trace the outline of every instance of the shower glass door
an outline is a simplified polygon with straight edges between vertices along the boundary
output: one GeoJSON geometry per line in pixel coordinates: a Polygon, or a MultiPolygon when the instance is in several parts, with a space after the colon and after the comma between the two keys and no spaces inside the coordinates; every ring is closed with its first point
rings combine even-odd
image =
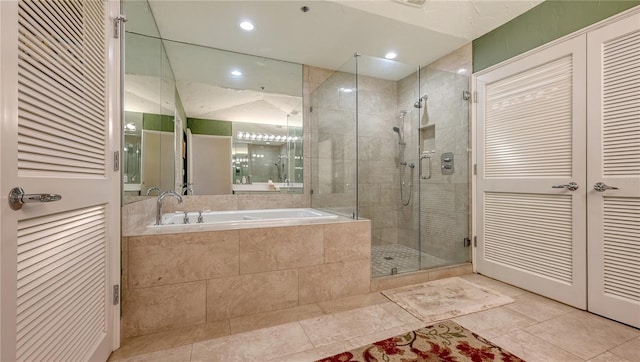
{"type": "Polygon", "coordinates": [[[421,87],[423,96],[420,110],[421,116],[419,126],[420,147],[423,167],[430,170],[422,172],[430,177],[420,178],[420,208],[421,230],[420,235],[421,269],[425,269],[463,263],[470,261],[470,247],[466,246],[465,239],[469,237],[470,214],[469,209],[470,202],[469,123],[469,76],[426,67],[421,70],[421,87]]]}
{"type": "Polygon", "coordinates": [[[357,144],[358,148],[358,217],[371,220],[372,249],[372,276],[376,277],[420,270],[421,257],[419,238],[420,223],[419,212],[419,190],[418,186],[419,168],[418,158],[419,152],[418,128],[421,111],[414,106],[420,95],[418,67],[380,58],[361,55],[357,57],[358,110],[357,114],[358,130],[357,144]]]}
{"type": "Polygon", "coordinates": [[[470,249],[464,241],[469,235],[469,125],[468,76],[430,68],[424,68],[375,57],[357,55],[340,69],[329,76],[311,92],[312,206],[349,217],[371,220],[372,253],[371,257],[372,277],[379,277],[469,262],[470,249]]]}

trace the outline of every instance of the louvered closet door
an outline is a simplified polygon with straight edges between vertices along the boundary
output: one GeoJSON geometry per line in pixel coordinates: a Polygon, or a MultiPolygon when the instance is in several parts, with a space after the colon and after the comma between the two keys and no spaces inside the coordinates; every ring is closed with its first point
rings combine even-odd
{"type": "Polygon", "coordinates": [[[478,173],[477,182],[477,271],[486,275],[583,309],[586,305],[585,176],[585,58],[584,35],[557,46],[548,48],[478,77],[477,148],[478,173]],[[569,185],[572,181],[578,185],[578,189],[573,191],[558,185],[569,185]]]}
{"type": "Polygon", "coordinates": [[[48,203],[26,204],[18,211],[10,210],[5,196],[2,200],[2,340],[0,346],[0,361],[61,361],[106,360],[112,349],[117,308],[111,304],[112,284],[117,283],[119,259],[119,174],[113,171],[112,153],[118,146],[115,138],[118,131],[112,118],[118,105],[111,102],[118,68],[111,68],[110,58],[117,63],[109,13],[117,10],[117,4],[100,1],[2,1],[2,61],[1,65],[2,123],[1,193],[6,196],[12,187],[21,186],[26,193],[50,193],[62,195],[62,200],[48,203]]]}
{"type": "Polygon", "coordinates": [[[588,33],[588,160],[588,220],[589,310],[602,315],[640,328],[640,14],[588,33]],[[596,191],[593,185],[599,182],[619,189],[615,190],[596,191]]]}

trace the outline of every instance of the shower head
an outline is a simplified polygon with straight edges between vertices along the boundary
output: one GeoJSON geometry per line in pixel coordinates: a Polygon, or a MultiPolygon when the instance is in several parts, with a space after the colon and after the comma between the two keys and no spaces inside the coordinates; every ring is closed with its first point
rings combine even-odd
{"type": "Polygon", "coordinates": [[[401,129],[397,127],[393,127],[393,131],[398,134],[399,139],[399,143],[400,145],[404,145],[405,143],[403,140],[403,136],[400,130],[401,129]]]}
{"type": "Polygon", "coordinates": [[[422,102],[427,100],[428,99],[428,95],[423,95],[425,96],[420,97],[416,103],[414,103],[414,107],[420,109],[418,108],[422,108],[422,102]]]}

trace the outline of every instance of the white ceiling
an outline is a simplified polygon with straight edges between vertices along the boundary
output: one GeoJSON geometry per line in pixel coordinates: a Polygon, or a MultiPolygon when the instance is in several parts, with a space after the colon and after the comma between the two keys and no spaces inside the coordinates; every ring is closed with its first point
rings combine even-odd
{"type": "Polygon", "coordinates": [[[339,69],[357,53],[381,58],[388,50],[398,53],[395,63],[384,59],[364,57],[358,64],[359,73],[386,79],[399,80],[416,70],[416,66],[427,65],[535,6],[542,1],[515,0],[503,1],[473,0],[427,0],[423,8],[410,7],[391,0],[327,1],[321,0],[254,1],[158,0],[129,0],[125,3],[127,18],[126,31],[153,37],[127,37],[127,82],[136,89],[127,90],[124,107],[128,110],[169,113],[170,105],[154,106],[152,92],[161,89],[163,94],[167,94],[165,80],[161,85],[151,77],[165,78],[174,71],[177,89],[188,117],[285,125],[291,121],[289,115],[300,110],[302,71],[299,63],[330,69],[339,69]],[[149,59],[158,58],[159,38],[170,40],[163,42],[168,60],[156,67],[149,59]],[[242,31],[238,25],[243,19],[252,21],[256,28],[251,32],[242,31]],[[240,67],[245,74],[241,77],[231,77],[228,72],[234,67],[240,67]],[[301,6],[308,6],[309,12],[301,12],[301,6]],[[261,57],[247,57],[243,53],[261,57]]]}
{"type": "Polygon", "coordinates": [[[361,54],[382,57],[387,51],[394,50],[398,55],[397,61],[413,65],[426,65],[508,21],[543,1],[537,0],[516,0],[502,1],[480,0],[427,0],[423,8],[408,6],[392,0],[324,1],[315,0],[307,1],[292,0],[284,1],[228,1],[148,0],[160,33],[163,38],[282,60],[332,69],[337,69],[357,52],[361,54]],[[256,26],[255,30],[248,32],[241,30],[238,25],[243,20],[251,20],[256,26]],[[305,13],[300,10],[302,6],[309,6],[309,11],[305,13]]]}

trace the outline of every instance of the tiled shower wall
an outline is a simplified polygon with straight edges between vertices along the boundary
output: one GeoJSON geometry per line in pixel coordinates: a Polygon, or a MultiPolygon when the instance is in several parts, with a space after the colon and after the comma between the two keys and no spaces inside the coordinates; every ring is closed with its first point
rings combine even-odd
{"type": "MultiPolygon", "coordinates": [[[[470,44],[421,69],[420,92],[416,74],[412,74],[397,82],[362,76],[358,77],[358,140],[358,188],[359,216],[372,220],[372,245],[399,243],[417,250],[421,242],[422,251],[456,263],[469,261],[469,249],[463,247],[463,239],[468,236],[469,214],[469,102],[462,99],[462,92],[469,89],[469,74],[471,67],[471,48],[470,44]],[[419,169],[418,146],[432,152],[431,179],[421,181],[422,197],[418,200],[419,169]],[[440,157],[443,152],[454,152],[455,172],[450,177],[440,173],[440,157]],[[402,127],[401,111],[407,111],[404,121],[404,133],[406,145],[399,145],[397,134],[392,131],[393,127],[402,127]],[[413,188],[409,204],[405,207],[400,201],[401,173],[405,183],[403,194],[405,203],[409,198],[409,180],[413,188]],[[418,207],[422,207],[422,241],[418,237],[418,207]],[[422,94],[429,97],[420,110],[414,104],[422,94]],[[415,165],[414,170],[399,165],[400,158],[415,165]],[[424,142],[419,146],[418,132],[424,142]],[[457,73],[464,68],[467,74],[457,73]]],[[[313,186],[312,207],[349,211],[355,206],[355,92],[347,93],[340,90],[356,86],[354,74],[339,71],[328,76],[319,69],[310,68],[309,74],[326,75],[326,80],[313,87],[310,97],[313,110],[311,114],[312,182],[313,186]]]]}
{"type": "MultiPolygon", "coordinates": [[[[358,138],[359,153],[358,158],[359,163],[358,186],[359,216],[371,220],[372,229],[371,233],[372,245],[393,244],[398,243],[399,184],[400,180],[399,153],[402,149],[407,155],[410,151],[410,145],[404,146],[399,145],[397,134],[393,131],[393,127],[401,127],[400,112],[398,105],[398,82],[363,76],[358,76],[358,125],[359,129],[358,138]]],[[[411,128],[407,119],[405,129],[411,128]]]]}
{"type": "MultiPolygon", "coordinates": [[[[421,251],[455,263],[469,261],[469,249],[463,246],[463,239],[469,236],[469,200],[470,194],[469,179],[469,117],[470,101],[463,99],[463,91],[469,91],[469,77],[471,66],[471,46],[468,44],[435,62],[421,69],[420,96],[425,95],[429,97],[421,109],[419,126],[410,128],[412,132],[420,132],[421,150],[428,151],[432,159],[430,180],[419,180],[417,173],[414,179],[414,193],[417,193],[417,182],[420,182],[421,200],[412,200],[412,204],[402,207],[399,213],[399,239],[401,244],[414,248],[418,247],[416,238],[418,207],[421,207],[421,251]],[[453,152],[455,172],[451,175],[443,175],[441,171],[441,155],[447,152],[453,152]]],[[[419,98],[415,91],[415,77],[408,77],[399,82],[399,104],[417,110],[411,105],[419,98]]],[[[417,140],[417,135],[413,133],[410,138],[417,140]]],[[[417,158],[410,161],[417,163],[417,158]]]]}

